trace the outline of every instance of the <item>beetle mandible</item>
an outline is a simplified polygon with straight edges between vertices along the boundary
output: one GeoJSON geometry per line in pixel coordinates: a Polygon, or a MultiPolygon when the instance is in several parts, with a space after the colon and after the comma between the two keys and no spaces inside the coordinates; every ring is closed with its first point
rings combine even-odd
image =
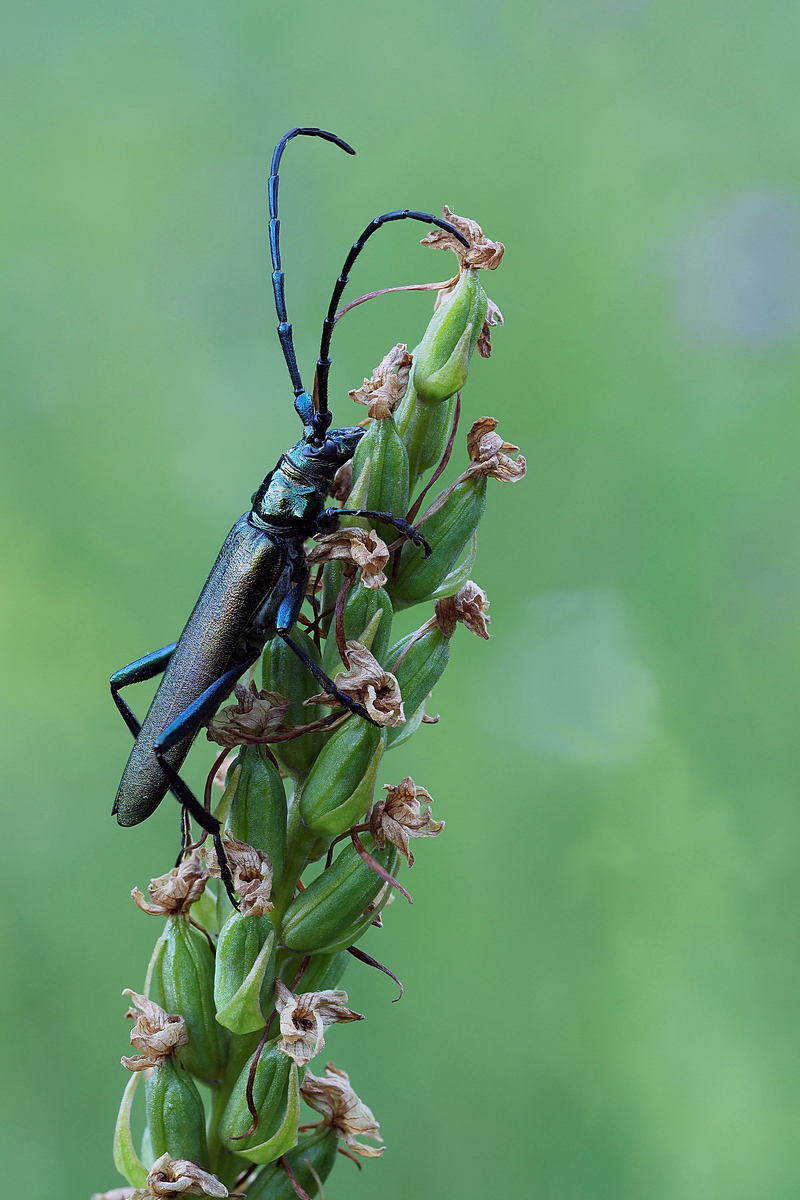
{"type": "Polygon", "coordinates": [[[134,826],[153,814],[168,790],[214,840],[224,884],[234,904],[232,883],[221,839],[219,821],[201,805],[179,772],[197,733],[212,717],[238,681],[258,659],[266,643],[277,635],[298,655],[326,691],[362,719],[371,720],[364,707],[342,692],[290,636],[305,597],[309,573],[304,554],[304,540],[317,533],[335,531],[342,515],[370,517],[392,525],[430,553],[420,533],[404,519],[385,512],[324,507],[336,471],[352,456],[365,430],[360,426],[332,430],[328,400],[329,350],[337,309],[354,262],[370,236],[387,223],[409,218],[446,229],[466,246],[466,239],[450,223],[431,214],[404,209],[386,213],[372,220],[350,249],[334,289],[324,322],[315,378],[314,399],[303,387],[287,314],[279,246],[278,169],[286,144],[297,135],[321,137],[353,155],[353,148],[331,132],[301,126],[285,133],[274,149],[268,188],[272,282],[278,321],[278,335],[294,392],[294,406],[303,424],[303,437],[281,458],[252,497],[250,510],[240,517],[230,531],[178,641],[153,652],[117,671],[110,680],[112,697],[135,740],[112,809],[120,825],[134,826]],[[144,721],[140,723],[119,692],[125,686],[150,679],[164,672],[144,721]]]}

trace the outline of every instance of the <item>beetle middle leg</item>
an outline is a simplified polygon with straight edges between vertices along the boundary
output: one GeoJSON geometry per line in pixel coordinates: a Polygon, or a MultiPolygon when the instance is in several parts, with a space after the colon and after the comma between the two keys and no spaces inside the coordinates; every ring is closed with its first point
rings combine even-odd
{"type": "Polygon", "coordinates": [[[377,725],[362,705],[340,690],[336,685],[302,648],[289,636],[296,621],[305,597],[309,570],[305,569],[302,576],[282,602],[279,608],[276,623],[276,633],[300,659],[324,690],[350,711],[372,724],[377,725]]]}

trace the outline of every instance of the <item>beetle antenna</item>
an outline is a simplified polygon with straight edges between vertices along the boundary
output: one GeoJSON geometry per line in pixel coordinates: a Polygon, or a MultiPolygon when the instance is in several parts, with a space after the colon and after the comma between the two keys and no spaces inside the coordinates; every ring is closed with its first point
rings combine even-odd
{"type": "Polygon", "coordinates": [[[467,239],[449,222],[432,214],[405,209],[389,212],[375,218],[366,228],[350,250],[334,287],[327,314],[323,323],[319,357],[316,370],[316,393],[319,414],[328,413],[328,379],[331,362],[329,355],[331,336],[337,320],[336,312],[345,287],[349,279],[349,273],[368,239],[382,226],[391,222],[406,219],[412,219],[428,224],[432,224],[453,234],[465,247],[470,248],[467,239]]]}
{"type": "Polygon", "coordinates": [[[309,127],[296,127],[285,134],[274,148],[268,185],[269,211],[269,235],[272,266],[272,282],[278,322],[278,334],[286,363],[292,381],[295,397],[302,396],[304,390],[296,358],[292,335],[292,327],[288,320],[284,292],[284,274],[281,268],[279,239],[280,227],[278,216],[278,204],[279,166],[286,144],[297,135],[317,136],[333,143],[352,155],[356,152],[350,145],[331,132],[309,127]]]}

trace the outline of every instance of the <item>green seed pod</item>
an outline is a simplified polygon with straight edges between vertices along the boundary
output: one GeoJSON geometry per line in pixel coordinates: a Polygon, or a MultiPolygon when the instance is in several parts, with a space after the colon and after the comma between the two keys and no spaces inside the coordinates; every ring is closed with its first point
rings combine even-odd
{"type": "Polygon", "coordinates": [[[415,391],[418,402],[429,406],[439,404],[454,395],[465,384],[470,359],[477,343],[487,313],[488,301],[475,268],[468,268],[461,273],[458,283],[441,300],[413,357],[413,367],[410,386],[415,391]]]}
{"type": "Polygon", "coordinates": [[[279,773],[260,745],[241,747],[237,762],[241,768],[234,794],[227,824],[234,837],[255,847],[265,850],[270,859],[275,877],[280,878],[285,864],[286,852],[287,803],[284,785],[279,773]]]}
{"type": "MultiPolygon", "coordinates": [[[[392,622],[394,613],[392,601],[384,588],[366,588],[357,578],[346,593],[343,614],[345,641],[355,640],[363,643],[363,635],[379,610],[383,615],[376,628],[369,649],[380,662],[390,643],[392,622]]],[[[326,640],[322,663],[323,669],[332,678],[338,670],[343,669],[336,642],[335,631],[331,630],[326,640]]]]}
{"type": "MultiPolygon", "coordinates": [[[[342,850],[329,869],[321,873],[289,906],[282,925],[281,941],[294,952],[330,953],[352,943],[347,940],[368,907],[384,886],[384,882],[362,859],[353,845],[349,844],[342,850]]],[[[383,851],[378,849],[367,833],[363,838],[365,849],[393,876],[400,860],[397,849],[389,842],[383,851]]],[[[368,928],[376,913],[371,913],[364,928],[368,928]]]]}
{"type": "MultiPolygon", "coordinates": [[[[389,668],[398,680],[407,710],[414,716],[441,677],[449,662],[450,650],[450,639],[443,634],[439,626],[431,624],[415,641],[412,633],[394,645],[387,655],[389,668]]],[[[399,726],[397,731],[402,731],[405,726],[399,726]]]]}
{"type": "Polygon", "coordinates": [[[430,598],[452,570],[476,529],[485,509],[486,476],[472,476],[457,483],[448,494],[441,507],[424,520],[421,529],[433,549],[431,555],[425,559],[422,550],[407,541],[403,547],[398,575],[387,585],[396,608],[406,607],[430,598]]]}
{"type": "Polygon", "coordinates": [[[205,1112],[200,1094],[192,1079],[176,1059],[168,1059],[160,1066],[154,1067],[145,1082],[146,1115],[151,1163],[167,1152],[173,1159],[184,1158],[205,1166],[208,1161],[205,1127],[205,1112]]]}
{"type": "MultiPolygon", "coordinates": [[[[314,955],[304,972],[298,984],[298,990],[305,992],[320,991],[337,988],[351,960],[351,956],[345,950],[334,953],[314,955]]],[[[294,990],[293,984],[305,956],[301,954],[295,955],[280,951],[281,956],[278,973],[290,989],[294,990]]]]}
{"type": "MultiPolygon", "coordinates": [[[[335,1164],[338,1146],[337,1136],[329,1126],[321,1123],[307,1132],[300,1135],[296,1147],[286,1156],[293,1174],[300,1187],[312,1198],[319,1196],[319,1183],[324,1183],[335,1164]]],[[[280,1163],[276,1161],[264,1167],[253,1182],[248,1187],[247,1200],[296,1200],[297,1194],[286,1172],[280,1163]]]]}
{"type": "MultiPolygon", "coordinates": [[[[357,504],[348,502],[347,507],[359,507],[404,516],[408,509],[409,497],[409,463],[407,451],[391,415],[381,419],[373,419],[357,448],[354,458],[354,479],[358,479],[366,461],[370,464],[368,489],[365,498],[357,504]]],[[[378,535],[389,544],[396,536],[396,530],[390,525],[378,522],[375,526],[378,535]]]]}
{"type": "MultiPolygon", "coordinates": [[[[306,699],[319,692],[319,685],[298,657],[281,639],[276,637],[265,648],[262,661],[263,689],[281,693],[291,701],[285,720],[289,724],[304,725],[319,719],[325,711],[316,706],[307,707],[303,704],[306,699]]],[[[322,745],[322,734],[313,733],[282,743],[276,743],[271,747],[282,768],[295,777],[303,776],[308,772],[322,745]]],[[[318,664],[319,655],[312,639],[296,627],[292,633],[293,640],[318,664]]]]}
{"type": "Polygon", "coordinates": [[[271,1010],[274,990],[276,943],[275,932],[268,916],[244,915],[240,912],[234,912],[224,926],[217,945],[214,996],[217,1011],[215,1020],[236,1034],[243,1035],[263,1028],[271,1010]]]}
{"type": "Polygon", "coordinates": [[[409,457],[409,486],[411,491],[424,473],[440,461],[445,450],[451,433],[457,400],[455,396],[434,407],[416,403],[416,398],[411,391],[403,403],[408,405],[408,411],[399,411],[398,422],[402,417],[405,421],[402,435],[409,457]]]}
{"type": "Polygon", "coordinates": [[[299,809],[302,820],[311,832],[319,836],[337,836],[359,821],[371,803],[377,770],[385,743],[385,732],[359,718],[351,718],[332,734],[312,768],[301,795],[299,809]]]}
{"type": "Polygon", "coordinates": [[[189,1042],[182,1050],[182,1063],[191,1074],[204,1082],[213,1083],[221,1077],[226,1051],[226,1034],[215,1019],[214,991],[214,955],[205,936],[190,925],[186,917],[168,918],[154,967],[153,977],[159,996],[158,1001],[167,1012],[180,1014],[185,1018],[189,1042]]]}
{"type": "Polygon", "coordinates": [[[258,1115],[258,1123],[254,1132],[247,1138],[240,1137],[251,1125],[252,1119],[247,1102],[247,1087],[251,1063],[246,1063],[234,1086],[220,1121],[219,1132],[223,1145],[232,1152],[245,1157],[254,1162],[270,1162],[293,1147],[297,1141],[297,1126],[299,1118],[299,1088],[300,1078],[296,1064],[279,1049],[280,1037],[267,1042],[259,1058],[253,1082],[253,1102],[258,1115]]]}

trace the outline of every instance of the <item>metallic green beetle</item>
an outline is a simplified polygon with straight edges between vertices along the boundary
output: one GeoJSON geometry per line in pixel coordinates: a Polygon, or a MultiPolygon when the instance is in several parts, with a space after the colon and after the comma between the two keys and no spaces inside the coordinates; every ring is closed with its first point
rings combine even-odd
{"type": "Polygon", "coordinates": [[[286,310],[279,244],[278,169],[286,143],[297,135],[321,136],[353,155],[353,148],[333,134],[316,128],[294,128],[275,146],[269,182],[270,240],[273,290],[279,323],[278,334],[294,390],[294,404],[303,424],[303,438],[281,458],[253,496],[251,509],[237,520],[225,541],[179,640],[127,665],[111,677],[112,696],[135,740],[112,810],[121,826],[135,826],[153,813],[169,789],[215,842],[226,888],[234,898],[217,819],[200,804],[178,772],[198,731],[206,724],[261,653],[266,642],[278,635],[302,660],[326,691],[365,720],[371,719],[361,705],[342,693],[290,637],[304,599],[308,577],[303,542],[316,533],[334,531],[342,514],[367,516],[390,524],[430,552],[422,536],[407,521],[390,513],[324,507],[335,473],[352,456],[364,431],[360,426],[330,430],[332,417],[328,407],[329,348],[338,305],[353,265],[368,238],[386,223],[409,218],[446,229],[467,246],[465,238],[448,222],[430,214],[408,210],[393,211],[375,218],[352,246],[335,286],[323,327],[316,373],[317,404],[303,387],[286,310]],[[140,723],[119,692],[124,687],[164,673],[144,721],[140,723]]]}

